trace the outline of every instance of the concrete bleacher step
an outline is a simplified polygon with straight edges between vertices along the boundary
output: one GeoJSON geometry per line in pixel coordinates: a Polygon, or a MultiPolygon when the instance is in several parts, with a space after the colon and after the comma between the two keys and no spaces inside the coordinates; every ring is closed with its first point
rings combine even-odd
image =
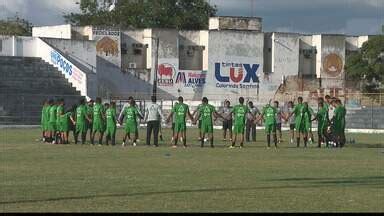
{"type": "Polygon", "coordinates": [[[39,89],[45,88],[49,88],[62,87],[60,86],[67,87],[73,87],[65,80],[40,80],[38,79],[34,81],[22,80],[0,80],[0,86],[4,86],[4,87],[24,89],[29,88],[41,88],[39,89]]]}
{"type": "Polygon", "coordinates": [[[38,58],[0,56],[0,124],[39,124],[40,122],[42,104],[45,99],[53,99],[64,98],[66,103],[65,110],[67,110],[73,105],[79,102],[82,97],[79,93],[58,69],[38,58]]]}

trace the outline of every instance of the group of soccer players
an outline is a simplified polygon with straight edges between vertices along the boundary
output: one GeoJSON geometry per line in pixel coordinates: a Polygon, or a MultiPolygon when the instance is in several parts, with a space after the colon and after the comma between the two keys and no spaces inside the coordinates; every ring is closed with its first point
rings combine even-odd
{"type": "Polygon", "coordinates": [[[114,102],[104,104],[103,106],[101,103],[101,98],[97,98],[95,102],[92,100],[86,104],[85,99],[81,99],[78,105],[64,112],[64,105],[65,107],[64,99],[59,99],[56,101],[52,100],[45,101],[43,106],[41,118],[41,125],[43,132],[43,141],[55,144],[69,144],[69,131],[73,131],[73,134],[76,145],[80,134],[82,144],[84,144],[86,140],[86,135],[89,130],[91,143],[94,144],[96,133],[99,133],[99,144],[102,144],[103,135],[106,134],[106,143],[108,144],[111,139],[113,145],[115,141],[114,139],[116,131],[116,106],[114,102]]]}
{"type": "MultiPolygon", "coordinates": [[[[267,148],[271,147],[271,135],[276,149],[281,140],[281,124],[284,119],[290,126],[292,144],[296,133],[297,148],[302,137],[305,148],[308,142],[314,142],[311,122],[316,120],[318,124],[318,148],[324,143],[328,146],[331,144],[341,148],[345,143],[345,120],[346,110],[339,99],[333,98],[327,95],[324,99],[318,98],[318,110],[316,114],[300,96],[297,100],[298,104],[294,105],[292,101],[288,102],[288,109],[284,111],[279,105],[279,101],[270,102],[262,108],[261,112],[250,102],[244,104],[244,98],[240,97],[237,105],[230,107],[230,103],[226,100],[223,112],[218,112],[214,106],[210,104],[205,96],[201,103],[192,114],[188,105],[183,102],[183,97],[179,97],[177,102],[173,107],[168,117],[164,119],[168,124],[172,118],[172,126],[173,134],[171,144],[176,148],[179,140],[187,147],[186,127],[187,117],[195,124],[199,125],[201,147],[204,147],[205,141],[210,141],[210,147],[214,147],[213,126],[217,118],[223,119],[224,138],[228,128],[231,132],[230,137],[231,143],[230,148],[234,148],[238,141],[241,149],[244,145],[244,134],[247,120],[257,124],[264,122],[266,134],[267,148]],[[276,133],[279,132],[279,140],[276,133]]],[[[64,112],[65,104],[63,98],[56,101],[50,100],[45,102],[42,110],[41,123],[44,141],[55,144],[68,144],[69,131],[72,130],[76,145],[80,134],[82,144],[86,143],[86,136],[89,130],[91,144],[94,145],[95,136],[98,132],[98,144],[102,145],[104,134],[107,145],[116,143],[116,136],[117,122],[121,125],[125,124],[124,129],[125,133],[122,146],[126,146],[127,140],[135,146],[138,138],[138,119],[144,118],[132,97],[129,97],[129,106],[125,106],[117,118],[115,102],[102,104],[100,98],[87,102],[83,98],[78,105],[64,112]]]]}

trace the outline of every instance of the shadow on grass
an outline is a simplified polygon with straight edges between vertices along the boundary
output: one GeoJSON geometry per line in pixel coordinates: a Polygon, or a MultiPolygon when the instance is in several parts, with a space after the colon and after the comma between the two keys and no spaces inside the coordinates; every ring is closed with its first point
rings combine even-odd
{"type": "Polygon", "coordinates": [[[268,181],[310,181],[308,182],[300,182],[300,185],[292,185],[270,186],[250,187],[228,188],[217,188],[195,189],[190,189],[166,191],[139,192],[133,193],[107,194],[94,195],[80,196],[74,196],[51,198],[41,199],[8,201],[0,202],[0,204],[10,204],[31,203],[46,202],[57,201],[80,200],[99,198],[118,197],[146,196],[157,195],[175,194],[184,193],[197,193],[216,192],[239,191],[261,190],[265,190],[294,189],[317,188],[323,187],[327,188],[331,187],[358,186],[376,186],[381,187],[384,183],[384,176],[374,176],[370,177],[350,178],[297,178],[275,179],[268,181]]]}

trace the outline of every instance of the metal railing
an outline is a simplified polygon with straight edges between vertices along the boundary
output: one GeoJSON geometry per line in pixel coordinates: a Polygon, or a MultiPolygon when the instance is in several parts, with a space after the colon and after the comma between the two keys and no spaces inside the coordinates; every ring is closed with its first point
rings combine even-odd
{"type": "MultiPolygon", "coordinates": [[[[70,110],[72,106],[78,104],[80,96],[68,95],[38,94],[32,94],[4,92],[0,94],[0,124],[39,124],[40,120],[42,104],[47,99],[56,99],[63,98],[66,102],[65,110],[70,110]]],[[[364,94],[353,93],[342,95],[341,99],[346,102],[345,104],[347,111],[347,128],[353,128],[376,129],[384,129],[384,94],[364,94]]],[[[292,93],[281,98],[270,98],[262,96],[246,97],[245,102],[252,101],[257,108],[261,111],[265,104],[257,101],[278,100],[284,112],[287,110],[287,102],[296,98],[299,94],[292,93]]],[[[151,102],[149,99],[152,93],[140,92],[129,95],[134,98],[140,110],[144,113],[145,109],[151,102]]],[[[174,105],[177,101],[177,97],[170,99],[165,99],[158,95],[158,103],[162,108],[164,116],[167,116],[174,105]]],[[[112,101],[116,102],[118,114],[128,102],[128,97],[122,96],[103,100],[103,103],[109,103],[112,101]]],[[[221,111],[225,100],[225,95],[222,95],[222,100],[212,100],[208,94],[209,103],[215,106],[217,111],[221,111]]],[[[190,100],[186,97],[184,102],[189,105],[191,112],[195,111],[197,107],[201,102],[201,98],[197,100],[196,99],[190,100]]],[[[304,97],[304,101],[310,101],[310,104],[314,111],[317,112],[316,98],[308,96],[304,97]]],[[[238,100],[230,100],[232,106],[238,104],[238,100]]],[[[221,119],[215,122],[216,125],[221,125],[221,119]]],[[[312,125],[316,127],[316,122],[312,125]]]]}

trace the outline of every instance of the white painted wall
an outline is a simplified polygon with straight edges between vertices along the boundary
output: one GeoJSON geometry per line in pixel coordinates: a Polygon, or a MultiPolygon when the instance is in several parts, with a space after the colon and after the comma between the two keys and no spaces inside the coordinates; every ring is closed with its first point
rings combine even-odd
{"type": "Polygon", "coordinates": [[[205,50],[203,52],[203,70],[206,71],[208,70],[209,66],[208,56],[209,50],[209,31],[203,30],[204,31],[200,31],[200,43],[198,43],[202,46],[205,46],[205,50]]]}
{"type": "Polygon", "coordinates": [[[344,71],[345,59],[345,36],[343,35],[322,35],[321,58],[322,60],[321,69],[322,87],[327,88],[343,88],[344,71]],[[324,64],[326,60],[326,57],[331,54],[338,55],[341,60],[341,64],[342,64],[341,68],[340,73],[337,73],[337,75],[331,75],[331,73],[326,73],[326,69],[324,64]]]}
{"type": "Polygon", "coordinates": [[[309,57],[309,58],[304,56],[304,53],[299,53],[299,74],[308,75],[316,75],[316,55],[314,52],[317,50],[314,50],[312,43],[312,35],[300,35],[300,44],[299,49],[304,50],[312,50],[312,52],[309,57]]]}
{"type": "Polygon", "coordinates": [[[80,92],[82,96],[88,96],[87,87],[87,75],[78,68],[62,55],[55,51],[55,49],[50,46],[42,40],[40,38],[36,38],[36,42],[39,49],[37,50],[36,57],[40,57],[40,58],[58,68],[58,70],[62,72],[68,80],[80,92]]]}
{"type": "MultiPolygon", "coordinates": [[[[158,79],[158,88],[168,92],[173,95],[178,96],[178,91],[182,88],[181,84],[176,85],[176,78],[178,74],[179,64],[179,51],[178,49],[179,45],[178,40],[179,34],[177,30],[165,29],[152,29],[152,37],[159,38],[158,63],[159,69],[157,75],[158,79]],[[162,74],[162,71],[166,70],[170,73],[168,74],[162,74]],[[160,69],[164,67],[164,70],[160,69]]],[[[152,58],[151,83],[153,83],[154,77],[156,70],[155,63],[156,65],[156,41],[152,39],[152,58]]]]}
{"type": "MultiPolygon", "coordinates": [[[[93,36],[93,32],[92,31],[93,27],[91,26],[72,26],[72,29],[71,30],[83,36],[87,36],[88,38],[88,40],[92,40],[93,36]]],[[[75,35],[72,35],[72,39],[73,37],[75,35]]]]}
{"type": "Polygon", "coordinates": [[[368,41],[369,37],[370,36],[359,36],[358,39],[358,48],[361,48],[364,42],[368,41]]]}
{"type": "Polygon", "coordinates": [[[209,20],[209,30],[249,30],[254,31],[261,32],[262,28],[262,18],[256,17],[232,17],[224,16],[222,17],[211,17],[209,20]]]}
{"type": "Polygon", "coordinates": [[[137,63],[137,68],[142,69],[147,69],[147,52],[146,48],[142,48],[144,52],[140,55],[133,55],[133,51],[134,49],[132,45],[137,43],[141,44],[146,45],[146,40],[144,37],[144,29],[139,29],[135,30],[131,30],[123,31],[121,37],[121,42],[122,44],[126,44],[127,48],[127,53],[126,55],[122,54],[121,59],[121,66],[123,70],[127,70],[129,67],[129,63],[137,63]]]}
{"type": "Polygon", "coordinates": [[[5,56],[18,56],[35,57],[36,55],[37,46],[36,43],[35,38],[31,37],[17,36],[0,36],[0,39],[2,43],[2,48],[0,52],[0,55],[5,56]]]}
{"type": "Polygon", "coordinates": [[[97,56],[101,57],[115,65],[121,68],[121,34],[120,30],[114,29],[93,28],[92,31],[93,40],[96,41],[96,50],[100,42],[101,44],[101,40],[108,39],[112,39],[117,46],[117,53],[116,51],[115,55],[110,54],[108,56],[105,52],[101,52],[97,51],[97,56]]]}
{"type": "Polygon", "coordinates": [[[316,59],[316,74],[317,78],[319,78],[321,77],[321,73],[322,55],[322,35],[313,35],[312,38],[312,46],[315,46],[317,50],[316,59]]]}
{"type": "Polygon", "coordinates": [[[69,57],[74,58],[74,59],[85,67],[86,67],[94,72],[96,72],[96,45],[95,41],[75,40],[61,39],[47,38],[46,41],[65,54],[71,56],[69,57]]]}
{"type": "Polygon", "coordinates": [[[147,68],[145,69],[151,69],[152,67],[152,58],[153,46],[152,40],[154,40],[150,37],[152,37],[152,29],[144,29],[143,33],[144,41],[143,39],[144,44],[148,44],[147,53],[147,68]]]}
{"type": "Polygon", "coordinates": [[[297,75],[299,66],[299,34],[289,33],[273,33],[272,40],[272,73],[279,76],[297,75]]]}
{"type": "Polygon", "coordinates": [[[210,17],[209,20],[209,30],[219,30],[219,18],[217,17],[210,17]]]}
{"type": "Polygon", "coordinates": [[[37,57],[41,58],[48,63],[58,68],[59,71],[63,73],[70,83],[84,96],[88,96],[92,94],[87,87],[87,75],[67,59],[57,52],[56,52],[54,48],[50,46],[38,37],[16,37],[14,36],[10,37],[0,36],[0,38],[6,42],[4,52],[1,52],[2,55],[11,56],[37,57]]]}
{"type": "Polygon", "coordinates": [[[67,25],[46,26],[38,27],[33,27],[32,30],[32,36],[35,37],[57,38],[67,39],[71,39],[71,26],[70,24],[65,24],[67,25]]]}
{"type": "Polygon", "coordinates": [[[14,42],[14,36],[10,36],[0,35],[0,44],[1,42],[0,56],[13,56],[14,54],[14,46],[13,48],[14,42]]]}
{"type": "Polygon", "coordinates": [[[345,39],[346,44],[345,47],[346,45],[346,50],[351,51],[357,51],[359,48],[359,37],[357,36],[347,36],[345,39]]]}
{"type": "Polygon", "coordinates": [[[203,91],[204,95],[210,98],[220,100],[224,100],[224,98],[230,98],[236,101],[239,96],[250,97],[255,97],[257,93],[257,83],[253,80],[249,79],[250,82],[244,82],[247,73],[244,67],[257,68],[256,75],[260,81],[260,86],[265,84],[261,77],[263,73],[263,51],[264,37],[263,33],[258,33],[246,31],[209,31],[209,57],[208,62],[209,62],[207,78],[207,83],[203,91]],[[235,76],[239,78],[239,71],[243,70],[243,77],[239,81],[230,79],[230,68],[232,67],[231,63],[234,63],[235,72],[235,76]]]}

